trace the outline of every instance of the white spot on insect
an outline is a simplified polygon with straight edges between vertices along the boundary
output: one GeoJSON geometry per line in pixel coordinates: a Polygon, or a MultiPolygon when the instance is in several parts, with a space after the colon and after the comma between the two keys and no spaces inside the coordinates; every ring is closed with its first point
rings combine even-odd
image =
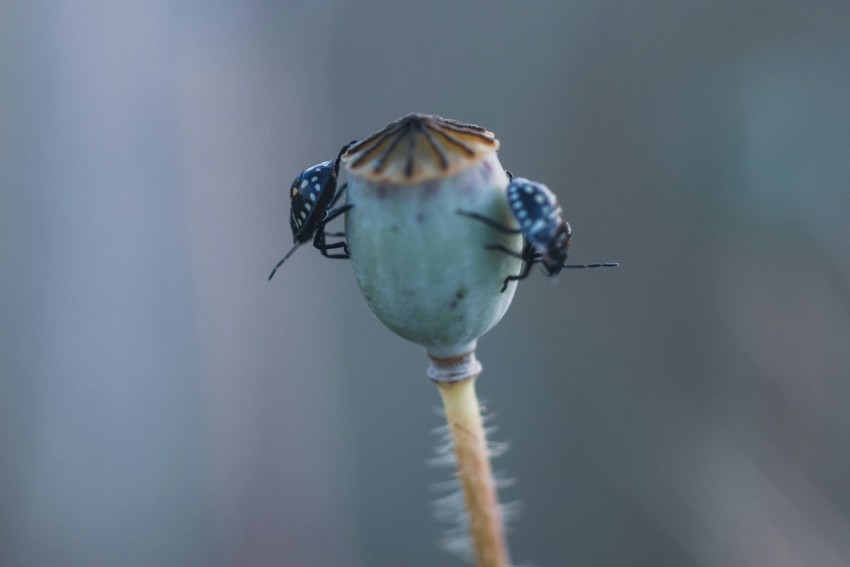
{"type": "Polygon", "coordinates": [[[304,206],[307,211],[309,211],[313,208],[312,207],[311,203],[305,201],[304,206]]]}
{"type": "Polygon", "coordinates": [[[300,212],[300,216],[303,221],[305,219],[307,215],[306,211],[302,210],[300,212]]]}
{"type": "Polygon", "coordinates": [[[318,178],[318,176],[313,176],[311,180],[309,180],[313,183],[317,182],[318,178]]]}
{"type": "Polygon", "coordinates": [[[519,219],[525,219],[528,215],[527,211],[523,209],[524,210],[519,210],[516,214],[519,219]]]}
{"type": "Polygon", "coordinates": [[[309,199],[314,202],[316,201],[316,194],[313,192],[312,191],[309,195],[309,199]]]}
{"type": "Polygon", "coordinates": [[[531,226],[531,219],[526,219],[522,222],[522,226],[527,228],[531,226]]]}
{"type": "Polygon", "coordinates": [[[539,204],[543,204],[545,200],[543,195],[539,193],[534,196],[535,201],[539,204]]]}
{"type": "Polygon", "coordinates": [[[513,209],[518,209],[522,208],[522,203],[518,201],[516,201],[511,204],[511,205],[513,209]]]}
{"type": "Polygon", "coordinates": [[[523,189],[526,193],[530,194],[534,191],[533,190],[532,186],[528,185],[524,185],[523,188],[523,189]]]}
{"type": "Polygon", "coordinates": [[[317,183],[315,185],[314,184],[315,190],[320,191],[321,189],[320,185],[317,183]]]}
{"type": "Polygon", "coordinates": [[[303,179],[300,186],[302,188],[300,189],[304,189],[307,185],[308,183],[307,179],[303,179]]]}

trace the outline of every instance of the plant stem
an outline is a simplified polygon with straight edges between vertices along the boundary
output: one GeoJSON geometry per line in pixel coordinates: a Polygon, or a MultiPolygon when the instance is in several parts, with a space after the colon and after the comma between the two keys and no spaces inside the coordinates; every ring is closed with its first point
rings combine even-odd
{"type": "MultiPolygon", "coordinates": [[[[476,554],[478,567],[509,567],[509,557],[505,539],[503,520],[496,492],[481,415],[481,411],[474,384],[481,367],[475,362],[474,373],[458,381],[437,382],[452,438],[457,459],[457,475],[461,482],[469,518],[470,534],[476,554]]],[[[436,367],[442,362],[456,362],[431,357],[436,367]]]]}

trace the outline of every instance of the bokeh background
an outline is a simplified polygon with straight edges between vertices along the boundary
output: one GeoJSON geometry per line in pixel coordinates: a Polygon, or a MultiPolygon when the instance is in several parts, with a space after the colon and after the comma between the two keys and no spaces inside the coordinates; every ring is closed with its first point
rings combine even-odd
{"type": "Polygon", "coordinates": [[[497,134],[505,167],[546,183],[558,193],[574,232],[574,261],[622,261],[618,270],[563,273],[557,282],[537,274],[522,284],[504,322],[480,341],[480,391],[511,449],[495,464],[517,482],[502,498],[525,503],[510,539],[516,563],[540,566],[847,566],[850,560],[850,12],[847,2],[756,1],[360,2],[3,1],[0,5],[0,566],[461,566],[437,546],[443,527],[431,517],[432,486],[451,472],[427,466],[441,421],[423,350],[392,335],[367,311],[348,265],[303,248],[270,284],[265,276],[290,245],[287,186],[297,173],[410,110],[481,124],[497,134]]]}

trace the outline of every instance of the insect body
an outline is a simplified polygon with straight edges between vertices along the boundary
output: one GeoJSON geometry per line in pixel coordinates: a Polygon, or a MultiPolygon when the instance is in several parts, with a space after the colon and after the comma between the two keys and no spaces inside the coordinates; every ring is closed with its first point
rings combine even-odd
{"type": "Polygon", "coordinates": [[[277,270],[299,246],[312,239],[314,247],[321,251],[323,256],[330,258],[349,258],[349,252],[345,241],[328,244],[325,239],[329,236],[345,236],[339,233],[328,234],[324,230],[325,225],[352,208],[352,205],[344,205],[338,208],[333,208],[346,189],[346,185],[337,188],[337,182],[341,155],[355,142],[351,142],[342,148],[336,159],[320,163],[303,171],[295,178],[290,189],[291,210],[290,215],[290,224],[295,245],[275,266],[268,278],[270,281],[277,270]],[[342,253],[329,253],[328,250],[342,249],[342,253]]]}
{"type": "Polygon", "coordinates": [[[565,268],[617,267],[619,263],[573,264],[565,264],[570,246],[571,232],[570,226],[562,217],[562,211],[554,194],[543,184],[522,178],[515,178],[507,171],[510,181],[507,191],[508,200],[511,212],[519,228],[510,228],[477,213],[459,210],[458,214],[478,220],[501,232],[509,234],[523,234],[523,251],[517,252],[500,245],[488,245],[487,249],[500,251],[524,261],[524,265],[520,274],[507,276],[500,291],[505,291],[509,282],[527,278],[534,263],[540,263],[546,276],[554,276],[565,268]]]}

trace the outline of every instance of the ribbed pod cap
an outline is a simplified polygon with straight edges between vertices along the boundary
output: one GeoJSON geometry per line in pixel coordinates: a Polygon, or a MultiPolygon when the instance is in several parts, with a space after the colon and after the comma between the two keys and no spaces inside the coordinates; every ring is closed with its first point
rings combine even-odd
{"type": "Polygon", "coordinates": [[[382,182],[403,185],[413,185],[454,175],[483,160],[499,148],[499,143],[491,132],[481,127],[443,118],[438,116],[413,113],[399,119],[350,147],[342,158],[350,173],[373,182],[382,182]]]}

